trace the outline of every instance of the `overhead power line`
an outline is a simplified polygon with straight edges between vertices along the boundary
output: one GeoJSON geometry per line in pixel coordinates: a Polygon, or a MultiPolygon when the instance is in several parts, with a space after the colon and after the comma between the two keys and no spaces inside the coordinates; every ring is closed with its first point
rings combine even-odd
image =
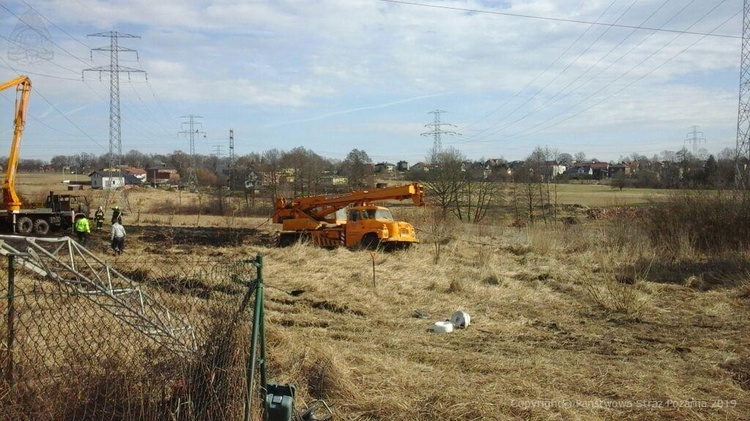
{"type": "Polygon", "coordinates": [[[475,13],[514,17],[541,20],[602,26],[642,30],[674,33],[705,36],[725,38],[741,39],[741,36],[722,34],[716,34],[688,31],[663,28],[657,28],[632,25],[596,22],[572,19],[548,17],[514,13],[483,10],[421,3],[396,0],[379,0],[388,3],[401,4],[411,6],[475,13]]]}
{"type": "MultiPolygon", "coordinates": [[[[507,136],[504,141],[522,138],[565,122],[602,103],[651,74],[707,37],[702,35],[694,42],[656,67],[627,85],[592,105],[564,118],[564,114],[576,107],[583,104],[605,90],[611,88],[614,84],[644,65],[648,61],[682,36],[678,34],[666,43],[643,59],[636,63],[623,73],[586,96],[582,99],[567,107],[563,111],[552,117],[543,120],[513,135],[507,136]],[[552,121],[559,118],[563,119],[556,122],[552,121]]],[[[498,129],[499,122],[492,126],[492,132],[480,136],[476,135],[467,139],[462,143],[471,142],[480,142],[512,126],[528,116],[545,108],[556,98],[560,99],[571,95],[572,93],[595,80],[596,76],[585,79],[584,83],[566,93],[563,91],[584,76],[584,73],[568,84],[552,97],[532,110],[522,117],[506,124],[498,129]]],[[[642,44],[654,34],[650,34],[636,45],[621,55],[597,73],[600,74],[619,62],[642,44]]],[[[727,0],[724,0],[712,8],[693,23],[690,27],[695,26],[727,0]]],[[[717,30],[740,14],[739,11],[713,28],[712,32],[717,30]]],[[[673,15],[667,22],[672,20],[677,15],[673,15]]],[[[685,9],[684,7],[677,14],[682,13],[685,9]]],[[[605,56],[609,54],[614,50],[610,50],[605,56]]],[[[490,129],[485,129],[484,132],[490,129]]]]}

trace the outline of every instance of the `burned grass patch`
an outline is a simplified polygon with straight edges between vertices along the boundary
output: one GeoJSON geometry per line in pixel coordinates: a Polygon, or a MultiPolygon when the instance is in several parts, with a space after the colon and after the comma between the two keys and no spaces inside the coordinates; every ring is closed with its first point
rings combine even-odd
{"type": "Polygon", "coordinates": [[[339,314],[350,314],[358,316],[365,316],[366,314],[362,311],[351,308],[345,304],[339,304],[335,303],[325,300],[321,301],[314,301],[310,302],[311,307],[316,309],[320,309],[339,314]]]}
{"type": "Polygon", "coordinates": [[[138,236],[142,242],[159,247],[170,247],[181,245],[222,247],[231,247],[245,245],[266,245],[274,243],[272,237],[256,229],[248,228],[204,227],[147,226],[141,226],[131,228],[133,234],[138,236]]]}
{"type": "Polygon", "coordinates": [[[245,291],[241,285],[220,284],[212,285],[208,283],[204,280],[196,277],[182,276],[165,276],[155,277],[147,270],[139,268],[131,270],[123,270],[122,274],[134,281],[149,286],[154,287],[172,294],[187,295],[205,299],[210,299],[213,293],[221,293],[232,296],[240,295],[245,291]]]}

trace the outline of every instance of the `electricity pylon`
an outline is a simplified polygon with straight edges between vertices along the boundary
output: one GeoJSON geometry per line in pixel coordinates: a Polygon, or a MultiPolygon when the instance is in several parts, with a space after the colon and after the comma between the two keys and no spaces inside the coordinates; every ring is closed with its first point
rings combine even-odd
{"type": "Polygon", "coordinates": [[[750,159],[750,140],[748,137],[750,134],[750,0],[744,0],[743,11],[743,24],[742,39],[738,114],[735,165],[735,184],[738,189],[743,189],[748,187],[748,163],[750,159]]]}
{"type": "MultiPolygon", "coordinates": [[[[113,178],[113,169],[117,167],[117,180],[123,180],[122,171],[120,167],[122,158],[121,129],[120,96],[119,73],[127,73],[129,77],[131,73],[146,73],[142,70],[119,65],[119,52],[135,52],[138,60],[137,51],[132,49],[120,46],[118,39],[123,38],[140,38],[139,36],[112,31],[93,34],[89,36],[110,38],[110,46],[91,49],[93,59],[93,51],[108,51],[110,55],[110,61],[109,65],[84,69],[83,73],[90,71],[99,72],[101,78],[101,73],[108,73],[110,77],[110,110],[109,133],[109,158],[107,171],[110,181],[109,185],[105,187],[105,208],[110,200],[110,191],[122,186],[117,186],[113,178]]],[[[129,205],[123,189],[123,201],[129,212],[129,205]]]]}
{"type": "Polygon", "coordinates": [[[423,136],[433,136],[433,146],[430,157],[434,164],[437,157],[442,151],[442,135],[448,135],[452,136],[461,134],[454,131],[448,130],[444,130],[443,127],[458,127],[452,124],[441,122],[440,114],[446,111],[436,109],[428,113],[430,114],[434,114],[434,119],[433,123],[426,124],[425,127],[431,128],[431,130],[420,134],[423,136]]]}
{"type": "Polygon", "coordinates": [[[190,167],[188,170],[188,178],[187,183],[191,191],[198,191],[198,183],[196,170],[197,164],[197,159],[195,149],[195,135],[203,134],[205,138],[205,132],[201,132],[198,127],[199,127],[203,124],[195,120],[203,117],[195,115],[190,115],[183,116],[180,118],[185,118],[189,120],[182,123],[183,127],[187,125],[187,130],[180,131],[179,134],[184,134],[188,136],[190,144],[189,147],[189,152],[191,159],[190,167]]]}

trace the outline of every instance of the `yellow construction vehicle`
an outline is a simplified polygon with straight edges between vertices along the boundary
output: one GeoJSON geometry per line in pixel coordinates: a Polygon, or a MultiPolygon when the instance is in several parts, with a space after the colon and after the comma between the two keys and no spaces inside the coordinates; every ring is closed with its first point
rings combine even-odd
{"type": "Polygon", "coordinates": [[[6,222],[4,231],[9,231],[20,234],[33,234],[45,235],[52,229],[66,229],[72,226],[74,214],[81,211],[84,205],[79,196],[69,195],[59,195],[52,192],[47,196],[44,207],[25,209],[16,191],[16,181],[21,141],[26,119],[26,115],[31,88],[31,80],[26,76],[20,76],[0,84],[0,92],[11,87],[15,87],[17,96],[15,104],[13,137],[7,163],[4,182],[2,188],[4,210],[0,210],[0,221],[6,222]]]}
{"type": "Polygon", "coordinates": [[[401,186],[372,190],[356,191],[345,194],[312,196],[296,198],[288,201],[283,198],[276,198],[273,222],[282,224],[283,228],[278,237],[278,246],[283,247],[289,246],[300,240],[308,240],[317,245],[331,248],[340,246],[371,249],[382,247],[386,249],[406,248],[418,242],[413,226],[407,222],[395,221],[389,209],[373,203],[391,200],[411,200],[415,206],[424,206],[422,185],[416,183],[401,186]]]}

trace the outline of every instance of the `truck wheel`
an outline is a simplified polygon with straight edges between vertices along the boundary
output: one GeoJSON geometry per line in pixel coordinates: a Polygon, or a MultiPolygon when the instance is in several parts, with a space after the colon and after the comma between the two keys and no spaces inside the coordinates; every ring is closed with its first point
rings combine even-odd
{"type": "Polygon", "coordinates": [[[366,250],[375,250],[379,245],[379,240],[376,234],[372,233],[364,235],[361,241],[361,247],[366,250]]]}
{"type": "Polygon", "coordinates": [[[297,239],[296,235],[292,234],[282,234],[279,236],[278,243],[278,247],[287,247],[291,246],[295,243],[297,239]]]}
{"type": "Polygon", "coordinates": [[[50,229],[50,225],[48,221],[43,219],[39,219],[35,221],[34,222],[34,230],[35,234],[41,235],[45,235],[49,233],[50,229]]]}
{"type": "Polygon", "coordinates": [[[21,234],[30,234],[33,229],[33,221],[28,217],[22,217],[17,220],[16,227],[16,231],[21,234]]]}

